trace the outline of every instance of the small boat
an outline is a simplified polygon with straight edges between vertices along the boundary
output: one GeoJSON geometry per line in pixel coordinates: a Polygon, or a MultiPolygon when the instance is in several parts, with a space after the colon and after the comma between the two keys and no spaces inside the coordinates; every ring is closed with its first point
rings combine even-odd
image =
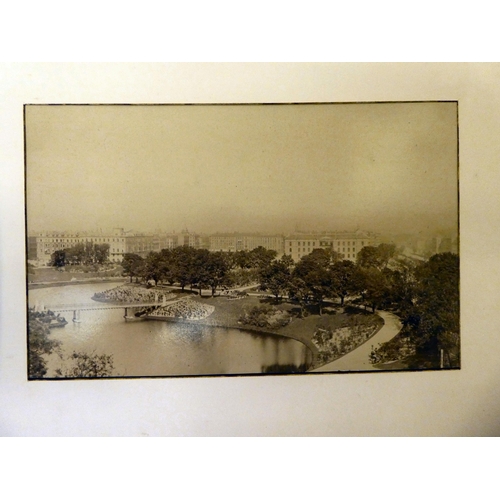
{"type": "Polygon", "coordinates": [[[53,319],[48,324],[49,329],[50,328],[56,328],[63,327],[68,323],[65,319],[64,317],[58,317],[53,319]]]}

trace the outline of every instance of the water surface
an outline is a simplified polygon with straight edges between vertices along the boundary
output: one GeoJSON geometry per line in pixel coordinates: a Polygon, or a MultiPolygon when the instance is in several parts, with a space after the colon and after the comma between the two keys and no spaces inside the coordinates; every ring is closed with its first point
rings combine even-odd
{"type": "MultiPolygon", "coordinates": [[[[275,335],[258,334],[231,328],[208,327],[204,325],[155,321],[125,322],[123,308],[114,310],[80,311],[80,323],[72,323],[72,313],[61,313],[69,321],[65,327],[51,330],[51,337],[61,341],[63,355],[67,356],[74,351],[113,355],[116,376],[159,376],[262,373],[269,370],[282,371],[292,367],[311,363],[311,354],[308,348],[300,342],[275,335]]],[[[30,305],[83,304],[94,306],[100,304],[90,299],[94,293],[111,288],[115,284],[103,283],[38,289],[29,291],[30,305]]],[[[54,376],[54,370],[62,365],[62,360],[56,355],[50,355],[48,376],[54,376]]]]}

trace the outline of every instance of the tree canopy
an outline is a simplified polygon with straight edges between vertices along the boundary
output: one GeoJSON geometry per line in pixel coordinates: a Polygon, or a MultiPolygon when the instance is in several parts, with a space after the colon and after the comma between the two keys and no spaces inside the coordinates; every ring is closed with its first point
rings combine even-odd
{"type": "Polygon", "coordinates": [[[405,322],[409,328],[411,337],[418,349],[423,352],[436,354],[440,348],[448,352],[459,347],[457,342],[459,333],[460,321],[459,296],[459,259],[457,255],[450,253],[443,253],[432,256],[429,260],[418,267],[415,271],[417,282],[414,305],[406,313],[405,322]]]}
{"type": "Polygon", "coordinates": [[[394,257],[396,248],[395,245],[382,243],[376,247],[374,246],[364,246],[357,255],[357,263],[360,267],[367,268],[373,267],[382,270],[386,268],[391,258],[394,257]]]}
{"type": "Polygon", "coordinates": [[[109,244],[105,243],[101,244],[97,244],[93,242],[87,242],[83,243],[79,243],[72,247],[69,247],[62,250],[58,250],[53,253],[51,257],[51,265],[55,267],[63,267],[66,265],[92,265],[96,264],[101,265],[108,261],[109,253],[109,244]]]}
{"type": "Polygon", "coordinates": [[[57,350],[61,344],[58,341],[50,339],[48,326],[35,318],[35,315],[30,311],[28,315],[28,375],[29,379],[36,379],[43,378],[47,373],[47,363],[43,355],[48,355],[57,350]]]}

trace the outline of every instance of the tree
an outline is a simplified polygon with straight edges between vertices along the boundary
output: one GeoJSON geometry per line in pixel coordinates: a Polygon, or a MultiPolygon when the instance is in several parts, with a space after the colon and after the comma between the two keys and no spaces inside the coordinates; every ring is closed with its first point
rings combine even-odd
{"type": "Polygon", "coordinates": [[[65,250],[56,250],[51,256],[51,266],[55,267],[60,268],[64,267],[66,264],[66,254],[65,250]]]}
{"type": "Polygon", "coordinates": [[[385,269],[390,261],[395,255],[396,247],[394,244],[390,244],[382,243],[377,248],[378,253],[379,257],[379,264],[380,268],[385,269]]]}
{"type": "Polygon", "coordinates": [[[404,261],[398,261],[395,269],[388,273],[386,268],[387,277],[390,281],[391,291],[391,300],[394,306],[403,314],[405,314],[413,308],[416,295],[416,285],[415,266],[413,263],[404,261]]]}
{"type": "Polygon", "coordinates": [[[390,259],[395,255],[395,245],[381,244],[378,247],[370,246],[363,247],[357,255],[357,262],[360,267],[367,268],[373,267],[381,270],[386,268],[390,259]]]}
{"type": "Polygon", "coordinates": [[[324,298],[330,294],[331,290],[331,276],[329,271],[330,257],[329,253],[322,249],[315,249],[310,254],[306,255],[298,262],[293,271],[293,276],[300,279],[304,283],[308,290],[308,295],[312,296],[313,300],[317,303],[319,314],[322,315],[322,303],[324,298]]]}
{"type": "MultiPolygon", "coordinates": [[[[339,261],[343,260],[343,254],[336,251],[334,251],[332,247],[327,247],[323,249],[321,249],[325,252],[329,259],[329,264],[333,264],[339,261]]],[[[312,251],[314,252],[316,250],[320,250],[320,249],[316,249],[312,251]]]]}
{"type": "Polygon", "coordinates": [[[104,244],[95,244],[93,251],[94,261],[93,263],[101,265],[108,261],[109,251],[110,246],[106,243],[102,243],[104,244]]]}
{"type": "Polygon", "coordinates": [[[39,379],[44,377],[47,373],[47,364],[44,355],[49,355],[60,347],[59,342],[49,338],[49,330],[48,326],[39,321],[34,317],[34,313],[30,311],[28,317],[28,379],[39,379]]]}
{"type": "Polygon", "coordinates": [[[265,268],[260,271],[259,275],[261,288],[264,288],[270,290],[278,301],[279,299],[287,289],[288,284],[290,279],[291,273],[286,261],[281,260],[279,261],[274,261],[265,268]]]}
{"type": "Polygon", "coordinates": [[[90,240],[84,243],[79,243],[71,247],[66,248],[57,251],[52,254],[52,265],[58,267],[62,267],[65,265],[90,265],[99,264],[101,265],[107,262],[109,257],[109,244],[105,243],[101,244],[96,244],[90,240]]]}
{"type": "Polygon", "coordinates": [[[164,274],[164,270],[161,255],[157,252],[150,252],[147,256],[144,262],[144,266],[142,268],[142,276],[146,281],[153,280],[156,286],[161,279],[162,279],[164,274]]]}
{"type": "Polygon", "coordinates": [[[242,269],[248,269],[252,268],[252,260],[248,251],[244,250],[240,250],[240,251],[235,252],[233,257],[235,265],[242,269]]]}
{"type": "Polygon", "coordinates": [[[71,365],[56,370],[57,376],[67,378],[99,378],[112,376],[114,371],[113,356],[104,354],[99,355],[95,353],[90,354],[82,352],[74,352],[67,360],[71,365]]]}
{"type": "Polygon", "coordinates": [[[209,286],[209,275],[207,267],[207,264],[210,258],[210,252],[206,249],[198,249],[193,256],[191,271],[191,275],[190,284],[198,287],[200,297],[202,294],[202,290],[203,286],[209,286]]]}
{"type": "Polygon", "coordinates": [[[66,255],[66,260],[68,264],[77,265],[85,263],[85,246],[83,243],[79,243],[74,246],[67,249],[65,249],[66,255]]]}
{"type": "Polygon", "coordinates": [[[132,277],[138,277],[143,273],[144,260],[141,256],[131,253],[125,253],[122,260],[121,265],[122,265],[124,274],[129,276],[132,283],[132,277]]]}
{"type": "Polygon", "coordinates": [[[334,262],[331,267],[331,277],[332,295],[337,295],[340,297],[342,307],[344,304],[345,297],[359,291],[359,285],[358,274],[356,270],[356,266],[352,261],[346,260],[341,260],[343,261],[334,262]]]}
{"type": "Polygon", "coordinates": [[[373,312],[383,303],[388,299],[390,292],[390,285],[384,273],[377,268],[373,267],[361,268],[359,271],[360,289],[362,297],[370,306],[373,312]]]}
{"type": "Polygon", "coordinates": [[[184,291],[185,286],[193,282],[193,266],[197,250],[191,247],[185,246],[181,246],[172,250],[171,253],[172,272],[174,280],[180,284],[182,291],[184,291]]]}
{"type": "Polygon", "coordinates": [[[300,312],[299,317],[302,318],[304,317],[304,313],[305,307],[308,301],[310,292],[309,288],[304,279],[299,276],[296,273],[292,273],[292,276],[287,288],[288,290],[289,297],[296,300],[300,307],[300,312]]]}
{"type": "Polygon", "coordinates": [[[261,246],[249,251],[248,258],[252,268],[256,268],[259,270],[263,269],[269,265],[277,256],[277,252],[273,250],[267,249],[261,246]]]}
{"type": "Polygon", "coordinates": [[[450,366],[458,365],[460,347],[459,342],[460,320],[459,287],[459,258],[456,254],[448,253],[434,254],[429,260],[418,267],[415,272],[417,283],[417,289],[414,305],[404,319],[405,326],[409,329],[410,339],[420,353],[438,357],[441,348],[445,352],[450,366]]]}
{"type": "Polygon", "coordinates": [[[280,261],[288,268],[286,269],[292,270],[292,269],[295,265],[293,258],[289,255],[285,254],[281,257],[280,261]]]}
{"type": "Polygon", "coordinates": [[[224,284],[229,270],[229,265],[226,256],[221,252],[212,252],[208,254],[205,269],[206,274],[203,279],[210,286],[212,293],[212,297],[214,296],[217,288],[223,284],[224,284]]]}

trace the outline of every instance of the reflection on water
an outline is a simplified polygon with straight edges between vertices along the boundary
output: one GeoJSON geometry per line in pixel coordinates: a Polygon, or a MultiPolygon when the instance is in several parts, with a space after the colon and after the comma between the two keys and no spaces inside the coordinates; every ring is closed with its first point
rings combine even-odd
{"type": "MultiPolygon", "coordinates": [[[[62,313],[69,322],[64,328],[51,330],[51,337],[61,341],[63,353],[67,355],[75,351],[113,355],[116,376],[152,376],[269,373],[295,372],[305,368],[311,360],[311,353],[303,344],[297,341],[277,336],[252,333],[233,329],[211,327],[190,323],[178,323],[155,321],[125,322],[123,309],[80,311],[80,323],[71,322],[72,313],[62,313]]],[[[93,294],[114,286],[105,283],[29,290],[30,305],[37,303],[47,305],[78,303],[96,305],[91,299],[93,294]]],[[[48,376],[54,376],[54,370],[61,366],[61,359],[56,355],[50,355],[48,376]]]]}

